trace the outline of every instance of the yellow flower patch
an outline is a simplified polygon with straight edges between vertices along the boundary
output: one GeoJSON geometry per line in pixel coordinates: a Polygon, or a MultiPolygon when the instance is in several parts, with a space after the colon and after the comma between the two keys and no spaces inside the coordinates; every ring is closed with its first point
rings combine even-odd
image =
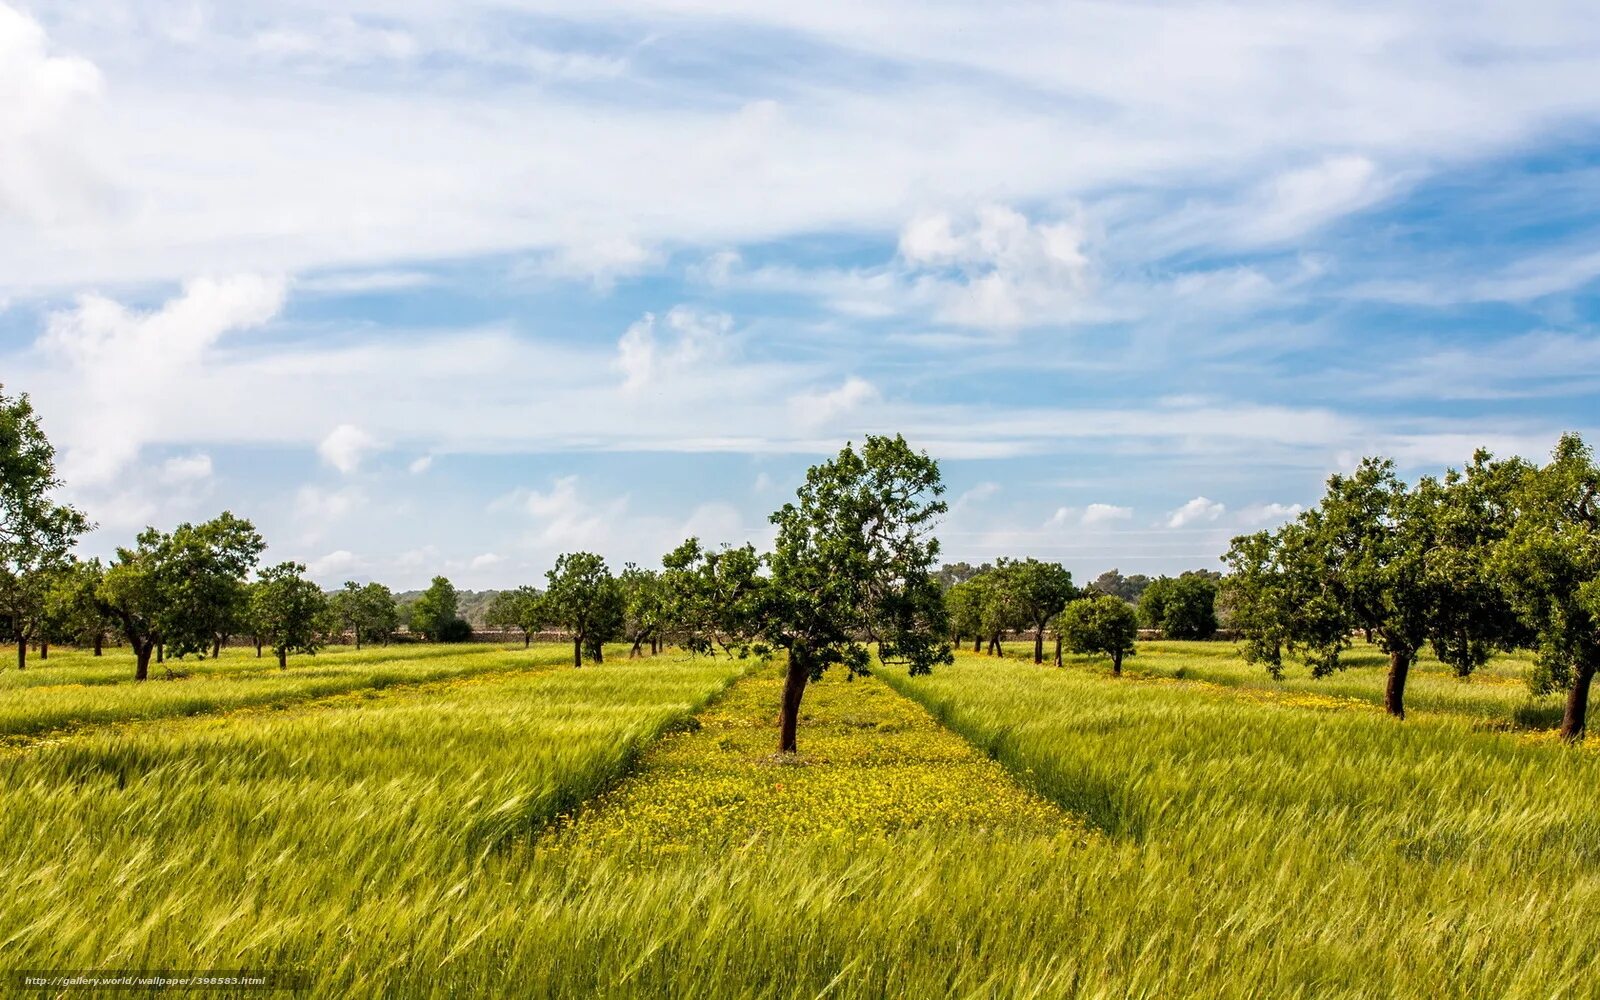
{"type": "Polygon", "coordinates": [[[875,678],[848,680],[839,671],[808,687],[802,709],[798,756],[778,755],[776,717],[783,681],[775,671],[765,671],[736,685],[726,698],[698,717],[698,729],[665,739],[648,753],[636,774],[557,827],[542,847],[585,854],[617,852],[671,854],[700,849],[735,849],[785,835],[853,842],[882,838],[911,829],[956,827],[1007,835],[1085,835],[1082,824],[1049,802],[1018,785],[1002,767],[875,678]]]}

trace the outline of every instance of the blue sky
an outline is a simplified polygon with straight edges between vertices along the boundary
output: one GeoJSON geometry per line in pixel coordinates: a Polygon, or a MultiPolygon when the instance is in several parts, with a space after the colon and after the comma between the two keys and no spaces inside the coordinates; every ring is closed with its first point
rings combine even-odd
{"type": "Polygon", "coordinates": [[[867,432],[900,432],[942,460],[953,508],[940,534],[951,559],[1031,554],[1062,560],[1079,576],[1214,566],[1230,535],[1279,522],[1365,453],[1393,455],[1409,476],[1463,463],[1477,446],[1538,457],[1561,431],[1600,424],[1600,23],[1584,5],[1282,4],[530,2],[232,2],[0,2],[0,383],[33,395],[61,455],[67,494],[101,525],[83,547],[102,555],[147,523],[165,527],[227,508],[257,520],[277,557],[304,560],[324,583],[373,578],[407,588],[441,571],[470,588],[537,581],[556,553],[576,547],[650,564],[682,537],[757,543],[809,464],[867,432]]]}

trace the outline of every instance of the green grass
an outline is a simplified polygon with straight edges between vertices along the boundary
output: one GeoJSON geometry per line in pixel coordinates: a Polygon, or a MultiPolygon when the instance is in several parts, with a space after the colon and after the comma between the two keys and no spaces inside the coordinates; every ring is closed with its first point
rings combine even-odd
{"type": "Polygon", "coordinates": [[[1600,932],[1600,752],[1554,745],[1540,733],[1488,731],[1476,713],[1433,712],[1399,723],[1360,700],[1258,686],[1184,682],[967,656],[929,677],[846,682],[837,670],[806,694],[798,762],[773,756],[778,682],[772,669],[754,672],[705,709],[745,665],[676,656],[592,668],[496,673],[348,693],[313,704],[96,728],[0,756],[0,967],[304,968],[317,996],[784,997],[1542,997],[1590,995],[1600,932]]]}
{"type": "Polygon", "coordinates": [[[570,663],[570,649],[553,643],[527,651],[494,646],[415,646],[343,651],[291,658],[288,670],[280,670],[270,656],[257,660],[251,652],[230,650],[218,661],[171,662],[174,671],[187,671],[170,680],[155,664],[149,681],[134,682],[131,654],[109,655],[96,659],[87,655],[50,657],[48,668],[0,672],[0,710],[0,742],[14,742],[54,731],[85,726],[211,713],[263,705],[287,705],[355,690],[425,682],[486,672],[540,668],[570,663]]]}
{"type": "MultiPolygon", "coordinates": [[[[1124,661],[1124,672],[1136,676],[1152,676],[1199,681],[1215,684],[1351,698],[1383,705],[1388,666],[1387,657],[1374,646],[1359,641],[1344,657],[1346,668],[1325,678],[1313,678],[1305,665],[1286,660],[1283,681],[1271,679],[1264,667],[1245,664],[1234,642],[1151,641],[1137,643],[1137,654],[1124,661]]],[[[1407,712],[1451,712],[1477,716],[1490,723],[1529,728],[1549,728],[1559,724],[1563,706],[1559,695],[1532,697],[1525,682],[1532,667],[1532,653],[1497,654],[1485,667],[1462,680],[1427,651],[1423,652],[1409,674],[1406,695],[1407,712]]],[[[1108,670],[1109,660],[1069,654],[1064,657],[1066,665],[1108,670]]],[[[1032,660],[1032,642],[1005,644],[1006,658],[1032,660]]],[[[1047,662],[1053,658],[1053,649],[1046,647],[1047,662]]]]}

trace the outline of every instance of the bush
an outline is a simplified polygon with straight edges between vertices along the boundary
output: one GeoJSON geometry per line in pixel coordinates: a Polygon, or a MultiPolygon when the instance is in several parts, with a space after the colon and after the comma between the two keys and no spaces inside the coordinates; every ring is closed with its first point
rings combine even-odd
{"type": "Polygon", "coordinates": [[[443,625],[435,639],[440,642],[450,643],[470,641],[473,634],[473,630],[469,622],[461,618],[456,618],[443,625]]]}

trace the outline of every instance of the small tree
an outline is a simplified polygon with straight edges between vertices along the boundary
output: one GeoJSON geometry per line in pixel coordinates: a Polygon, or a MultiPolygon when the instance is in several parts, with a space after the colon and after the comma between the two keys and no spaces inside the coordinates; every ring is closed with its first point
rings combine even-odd
{"type": "Polygon", "coordinates": [[[1012,574],[1001,567],[979,578],[982,596],[980,615],[982,635],[987,641],[989,655],[1004,657],[1002,638],[1005,633],[1022,628],[1027,624],[1024,614],[1023,597],[1012,574]]]}
{"type": "Polygon", "coordinates": [[[932,574],[939,548],[930,531],[947,508],[937,463],[925,454],[912,451],[903,438],[868,436],[860,453],[848,444],[834,459],[811,468],[795,499],[771,516],[777,532],[761,632],[789,655],[780,715],[779,752],[796,753],[799,710],[807,682],[820,678],[830,664],[842,663],[853,673],[867,671],[869,654],[863,640],[876,639],[881,662],[905,662],[913,675],[931,672],[933,664],[952,662],[944,606],[932,574]]]}
{"type": "Polygon", "coordinates": [[[1139,618],[1144,627],[1161,630],[1165,638],[1180,640],[1210,639],[1217,630],[1215,605],[1217,590],[1217,580],[1205,572],[1189,571],[1175,578],[1163,576],[1151,582],[1144,591],[1138,605],[1139,618]]]}
{"type": "Polygon", "coordinates": [[[1034,631],[1034,663],[1043,664],[1044,632],[1049,623],[1068,603],[1078,596],[1078,589],[1073,585],[1071,573],[1058,564],[1030,558],[1020,561],[1001,560],[998,572],[1010,594],[1018,621],[1034,631]]]}
{"type": "Polygon", "coordinates": [[[95,656],[102,655],[105,636],[116,628],[116,623],[98,597],[98,591],[106,571],[97,558],[83,561],[74,560],[67,569],[59,573],[47,599],[48,613],[52,632],[63,641],[90,646],[95,656]]]}
{"type": "Polygon", "coordinates": [[[953,645],[960,647],[966,637],[974,639],[974,652],[980,651],[983,634],[983,610],[985,598],[982,578],[973,577],[951,585],[943,592],[953,645]]]}
{"type": "Polygon", "coordinates": [[[1560,733],[1565,740],[1576,741],[1584,736],[1589,692],[1600,661],[1600,476],[1591,451],[1577,434],[1563,435],[1549,463],[1523,478],[1515,493],[1516,516],[1504,539],[1495,545],[1492,566],[1514,607],[1537,640],[1538,658],[1530,682],[1535,693],[1566,690],[1567,698],[1560,733]]]}
{"type": "Polygon", "coordinates": [[[523,586],[513,590],[499,591],[491,601],[485,616],[486,624],[503,629],[516,629],[522,632],[525,649],[531,645],[531,634],[542,627],[544,615],[542,595],[532,586],[523,586]]]}
{"type": "Polygon", "coordinates": [[[436,576],[428,587],[410,607],[410,629],[432,642],[459,641],[465,637],[462,632],[470,633],[470,628],[459,618],[458,609],[459,599],[457,590],[445,576],[436,576]]]}
{"type": "Polygon", "coordinates": [[[1123,599],[1106,594],[1100,594],[1070,603],[1057,619],[1057,627],[1068,649],[1079,654],[1102,654],[1112,657],[1113,675],[1120,676],[1123,657],[1134,655],[1138,624],[1135,610],[1123,599]]]}
{"type": "Polygon", "coordinates": [[[304,577],[305,565],[285,561],[262,571],[256,586],[251,589],[250,617],[257,635],[273,649],[281,669],[286,669],[288,656],[292,653],[316,654],[322,632],[319,627],[326,615],[327,600],[318,584],[304,577]]]}
{"type": "Polygon", "coordinates": [[[663,627],[680,647],[692,653],[715,656],[718,648],[730,655],[748,650],[761,626],[765,595],[764,581],[760,575],[761,560],[752,545],[726,546],[716,550],[703,548],[697,538],[690,538],[664,557],[660,581],[663,627]]]}
{"type": "Polygon", "coordinates": [[[70,563],[70,552],[78,537],[91,527],[86,518],[74,508],[56,503],[50,497],[60,484],[55,472],[55,452],[40,426],[27,394],[12,398],[0,391],[0,615],[7,619],[17,647],[17,667],[26,668],[26,646],[45,626],[48,598],[57,573],[70,563]]]}
{"type": "Polygon", "coordinates": [[[581,667],[586,649],[594,662],[603,662],[603,643],[620,635],[623,615],[622,591],[601,556],[586,552],[561,554],[553,569],[547,572],[547,586],[544,598],[546,610],[551,621],[567,630],[573,641],[574,667],[581,667]]]}
{"type": "Polygon", "coordinates": [[[1150,578],[1142,574],[1125,576],[1116,569],[1111,569],[1099,575],[1085,589],[1120,597],[1134,606],[1140,603],[1142,595],[1151,582],[1150,578]]]}
{"type": "Polygon", "coordinates": [[[160,541],[155,569],[158,594],[157,629],[167,652],[177,657],[220,653],[221,640],[238,628],[246,610],[246,580],[266,545],[251,523],[225,511],[215,518],[199,524],[183,523],[160,541]]]}
{"type": "Polygon", "coordinates": [[[618,579],[622,599],[623,617],[622,635],[630,644],[630,658],[641,657],[644,644],[649,642],[651,654],[655,654],[665,614],[665,600],[660,576],[653,571],[641,568],[632,563],[627,563],[618,579]]]}

